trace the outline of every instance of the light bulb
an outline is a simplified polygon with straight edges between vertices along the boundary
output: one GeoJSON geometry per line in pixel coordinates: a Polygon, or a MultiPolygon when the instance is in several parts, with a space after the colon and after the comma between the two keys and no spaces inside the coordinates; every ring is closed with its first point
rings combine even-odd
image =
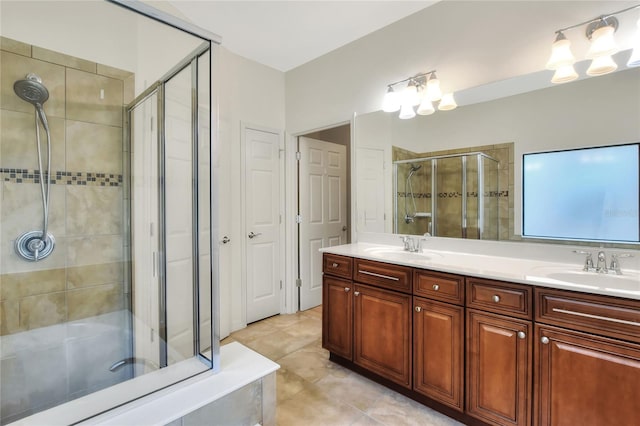
{"type": "Polygon", "coordinates": [[[413,81],[410,81],[407,85],[403,91],[402,96],[402,105],[408,104],[412,106],[416,106],[420,103],[420,99],[418,95],[417,87],[413,81]]]}
{"type": "Polygon", "coordinates": [[[457,106],[453,96],[453,93],[444,93],[438,107],[439,110],[447,111],[455,109],[457,106]]]}
{"type": "Polygon", "coordinates": [[[570,64],[558,68],[552,77],[551,82],[556,84],[569,82],[574,80],[578,78],[578,75],[575,70],[572,64],[570,64]]]}
{"type": "Polygon", "coordinates": [[[426,94],[425,95],[417,110],[417,114],[422,115],[428,115],[432,114],[436,111],[435,110],[432,103],[426,95],[426,94]]]}
{"type": "Polygon", "coordinates": [[[403,104],[400,111],[399,118],[402,119],[410,119],[414,117],[416,115],[413,109],[413,106],[407,103],[403,103],[403,104]]]}
{"type": "Polygon", "coordinates": [[[394,91],[392,87],[389,86],[384,98],[382,108],[384,112],[395,112],[399,110],[401,106],[400,94],[394,91]]]}
{"type": "Polygon", "coordinates": [[[585,56],[588,59],[595,59],[604,56],[610,56],[618,52],[619,48],[616,43],[614,37],[615,27],[607,25],[606,26],[602,26],[595,30],[591,35],[591,44],[587,53],[585,56]]]}
{"type": "Polygon", "coordinates": [[[432,101],[439,101],[442,97],[442,92],[440,87],[440,83],[435,74],[433,72],[427,82],[426,89],[427,97],[432,101]]]}
{"type": "Polygon", "coordinates": [[[636,33],[634,39],[634,45],[632,53],[627,63],[627,67],[633,67],[640,66],[640,18],[637,22],[637,28],[636,33]]]}
{"type": "Polygon", "coordinates": [[[575,64],[575,58],[572,53],[570,48],[571,44],[561,31],[557,36],[555,41],[552,46],[552,51],[549,59],[545,67],[550,70],[556,70],[564,66],[575,64]]]}
{"type": "Polygon", "coordinates": [[[592,60],[591,64],[585,73],[590,76],[597,76],[606,74],[614,71],[617,69],[617,65],[613,59],[609,56],[602,56],[596,58],[592,60]]]}

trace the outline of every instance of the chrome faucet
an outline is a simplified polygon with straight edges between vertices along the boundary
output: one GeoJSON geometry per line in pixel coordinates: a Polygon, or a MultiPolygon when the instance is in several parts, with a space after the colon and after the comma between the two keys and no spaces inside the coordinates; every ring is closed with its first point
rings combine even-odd
{"type": "Polygon", "coordinates": [[[608,271],[606,263],[606,256],[604,252],[605,251],[599,251],[597,255],[597,259],[596,270],[597,273],[607,273],[608,271]]]}
{"type": "Polygon", "coordinates": [[[583,271],[589,271],[594,269],[594,265],[592,255],[592,253],[590,252],[579,250],[574,250],[573,252],[577,254],[582,254],[586,255],[585,262],[583,267],[583,271]]]}
{"type": "Polygon", "coordinates": [[[415,238],[408,236],[403,236],[399,237],[402,239],[404,245],[404,249],[405,251],[414,252],[421,252],[422,250],[422,246],[421,242],[426,240],[426,238],[415,238]]]}
{"type": "Polygon", "coordinates": [[[613,253],[611,256],[611,262],[609,268],[610,271],[614,271],[616,275],[623,275],[620,266],[619,258],[626,258],[633,257],[633,255],[626,253],[617,254],[613,253]]]}
{"type": "Polygon", "coordinates": [[[583,271],[594,271],[598,273],[604,274],[613,272],[617,275],[623,275],[620,266],[619,258],[626,258],[633,257],[633,255],[628,253],[623,253],[617,254],[615,253],[611,254],[611,260],[608,268],[607,265],[605,252],[601,250],[597,255],[597,262],[594,267],[593,257],[591,252],[578,250],[574,250],[574,253],[586,255],[583,271]]]}

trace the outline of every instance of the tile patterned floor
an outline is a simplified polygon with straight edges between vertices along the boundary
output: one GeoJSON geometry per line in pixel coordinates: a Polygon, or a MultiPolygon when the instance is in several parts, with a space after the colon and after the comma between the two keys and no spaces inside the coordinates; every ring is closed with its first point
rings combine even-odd
{"type": "Polygon", "coordinates": [[[289,315],[279,315],[254,323],[223,340],[222,344],[237,341],[278,363],[281,367],[277,373],[277,425],[282,426],[312,425],[333,426],[353,425],[424,426],[453,426],[462,424],[329,361],[328,352],[321,347],[321,306],[313,309],[289,315]]]}

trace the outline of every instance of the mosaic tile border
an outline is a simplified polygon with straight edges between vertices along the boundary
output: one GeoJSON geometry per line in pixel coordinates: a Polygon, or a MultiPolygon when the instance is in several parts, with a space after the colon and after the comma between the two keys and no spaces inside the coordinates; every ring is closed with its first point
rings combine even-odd
{"type": "MultiPolygon", "coordinates": [[[[55,175],[50,176],[50,184],[89,186],[118,187],[122,186],[123,182],[123,175],[119,174],[88,172],[55,171],[55,175]]],[[[20,183],[40,183],[39,170],[4,168],[0,168],[0,175],[3,182],[20,183]]]]}
{"type": "MultiPolygon", "coordinates": [[[[505,198],[509,197],[509,190],[504,190],[502,191],[489,191],[484,193],[484,197],[495,198],[505,198]]],[[[441,192],[437,194],[437,197],[442,199],[445,198],[461,198],[463,193],[455,191],[457,192],[441,192]]],[[[433,197],[431,193],[414,193],[414,198],[418,199],[425,198],[429,199],[433,197]]],[[[411,196],[406,192],[398,192],[398,198],[407,198],[411,196]]],[[[478,198],[478,192],[467,192],[467,197],[472,198],[478,198]]]]}

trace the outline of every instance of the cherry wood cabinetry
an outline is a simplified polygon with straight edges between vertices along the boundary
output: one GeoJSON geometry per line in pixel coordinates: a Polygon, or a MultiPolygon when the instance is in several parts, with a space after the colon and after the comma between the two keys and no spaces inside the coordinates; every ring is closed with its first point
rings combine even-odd
{"type": "Polygon", "coordinates": [[[590,334],[537,324],[536,329],[536,341],[535,362],[537,367],[535,377],[535,425],[571,426],[628,425],[637,424],[640,420],[638,409],[640,398],[640,345],[590,334]]]}
{"type": "Polygon", "coordinates": [[[356,283],[354,295],[354,362],[363,367],[404,387],[411,387],[411,296],[366,285],[356,283]]]}
{"type": "Polygon", "coordinates": [[[530,335],[532,328],[532,322],[486,312],[467,309],[467,390],[466,394],[468,414],[491,424],[502,425],[531,425],[531,393],[532,351],[530,335]]]}
{"type": "Polygon", "coordinates": [[[352,281],[325,275],[323,277],[323,303],[322,307],[323,313],[322,344],[324,348],[347,359],[352,360],[353,354],[353,286],[352,281]]]}
{"type": "Polygon", "coordinates": [[[413,387],[415,391],[460,411],[464,410],[464,308],[462,307],[414,296],[413,331],[414,374],[413,387]]]}

